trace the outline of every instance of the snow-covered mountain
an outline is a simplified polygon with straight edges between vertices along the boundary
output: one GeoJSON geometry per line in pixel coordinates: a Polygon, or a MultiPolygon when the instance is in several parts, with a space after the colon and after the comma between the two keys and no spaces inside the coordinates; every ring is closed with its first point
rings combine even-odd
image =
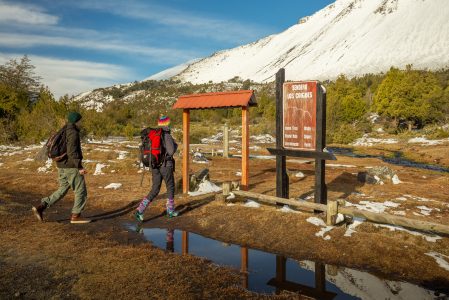
{"type": "MultiPolygon", "coordinates": [[[[410,63],[415,68],[441,69],[449,66],[449,0],[339,0],[308,17],[302,19],[295,25],[281,33],[264,38],[256,42],[228,50],[221,51],[199,61],[175,70],[183,70],[173,78],[194,83],[215,82],[225,81],[236,76],[258,82],[272,81],[279,68],[286,68],[286,79],[304,80],[309,79],[333,79],[341,73],[351,77],[368,73],[377,73],[386,71],[392,66],[403,68],[410,63]]],[[[170,76],[174,72],[168,72],[170,76]]]]}

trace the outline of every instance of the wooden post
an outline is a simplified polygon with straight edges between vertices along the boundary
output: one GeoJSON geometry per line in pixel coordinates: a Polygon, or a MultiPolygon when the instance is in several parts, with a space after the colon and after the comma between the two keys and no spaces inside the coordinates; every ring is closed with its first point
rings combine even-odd
{"type": "MultiPolygon", "coordinates": [[[[316,116],[316,151],[322,152],[325,147],[326,129],[326,93],[324,89],[319,83],[316,86],[317,89],[316,94],[317,99],[316,116]]],[[[325,180],[325,160],[317,158],[315,160],[315,203],[327,204],[327,190],[325,180]]]]}
{"type": "MultiPolygon", "coordinates": [[[[276,148],[280,150],[283,146],[283,85],[285,81],[285,69],[281,68],[276,74],[276,148]]],[[[278,155],[276,157],[276,196],[282,198],[289,198],[289,179],[286,170],[286,156],[278,155]]]]}
{"type": "Polygon", "coordinates": [[[186,231],[182,231],[182,253],[183,255],[188,254],[189,250],[189,233],[186,231]]]}
{"type": "Polygon", "coordinates": [[[183,149],[182,164],[183,194],[187,194],[189,190],[189,139],[190,117],[190,113],[189,109],[184,109],[183,112],[183,149]]]}
{"type": "Polygon", "coordinates": [[[338,202],[336,201],[328,201],[327,205],[326,218],[326,225],[331,226],[336,224],[336,220],[338,212],[338,202]]]}
{"type": "Polygon", "coordinates": [[[223,157],[225,158],[229,158],[229,132],[228,125],[229,124],[225,123],[223,131],[223,157]]]}
{"type": "Polygon", "coordinates": [[[242,286],[247,289],[248,287],[248,248],[244,247],[241,247],[241,264],[242,282],[242,286]]]}
{"type": "Polygon", "coordinates": [[[228,196],[230,194],[231,188],[231,182],[223,182],[222,191],[224,196],[228,196]]]}
{"type": "Polygon", "coordinates": [[[242,107],[242,168],[241,189],[244,190],[248,190],[249,184],[249,107],[242,107]]]}

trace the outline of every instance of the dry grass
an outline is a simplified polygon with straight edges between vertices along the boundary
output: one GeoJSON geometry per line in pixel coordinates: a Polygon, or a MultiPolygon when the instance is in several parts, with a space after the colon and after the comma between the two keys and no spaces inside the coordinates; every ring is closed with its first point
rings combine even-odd
{"type": "MultiPolygon", "coordinates": [[[[0,156],[0,222],[0,298],[11,298],[15,295],[24,298],[118,298],[187,299],[210,298],[292,298],[291,294],[276,296],[261,296],[240,288],[240,275],[234,270],[216,266],[196,257],[170,254],[144,243],[141,237],[123,229],[123,223],[127,221],[128,215],[77,227],[55,222],[37,223],[29,210],[32,202],[50,193],[57,188],[55,167],[48,173],[35,173],[41,162],[23,162],[24,156],[0,156]]],[[[145,226],[164,227],[168,226],[198,233],[227,242],[281,254],[287,257],[320,261],[330,264],[369,270],[385,278],[406,280],[421,284],[448,284],[449,273],[438,266],[434,259],[423,254],[433,251],[449,255],[449,241],[447,237],[434,243],[428,242],[421,237],[402,232],[393,232],[365,223],[359,226],[351,238],[344,237],[345,227],[338,227],[330,231],[331,240],[326,241],[314,235],[320,228],[306,222],[311,213],[287,214],[276,211],[274,207],[248,208],[240,205],[230,206],[215,201],[193,204],[192,199],[177,197],[177,205],[190,205],[193,209],[173,220],[158,218],[147,222],[145,226]]],[[[345,198],[354,203],[364,200],[383,202],[407,195],[425,197],[434,201],[424,203],[412,200],[401,203],[400,210],[406,210],[407,217],[449,224],[449,175],[389,165],[404,183],[397,185],[363,185],[357,181],[356,174],[367,166],[387,165],[376,159],[358,159],[339,157],[336,163],[352,165],[356,167],[327,167],[326,177],[330,198],[345,198]],[[439,209],[428,216],[416,216],[420,204],[439,209]],[[362,193],[373,198],[364,199],[353,192],[362,193]]],[[[103,169],[104,175],[93,176],[96,162],[85,164],[90,173],[86,178],[89,196],[86,215],[117,209],[146,194],[149,188],[149,175],[145,175],[143,187],[140,186],[141,175],[135,165],[135,150],[123,146],[100,146],[111,150],[106,152],[98,151],[98,145],[85,145],[85,158],[111,165],[103,169]],[[119,190],[110,190],[102,188],[112,182],[123,183],[119,190]],[[130,151],[125,160],[117,160],[117,151],[130,151]]],[[[250,191],[275,195],[275,161],[250,160],[250,191]]],[[[225,159],[213,156],[209,165],[191,164],[192,172],[208,166],[213,181],[238,180],[236,173],[241,168],[239,159],[225,159]]],[[[287,163],[291,172],[302,171],[306,178],[290,177],[290,197],[308,196],[314,188],[314,164],[287,163]]],[[[74,196],[70,191],[66,198],[46,212],[46,217],[50,222],[68,217],[74,196]]],[[[145,217],[152,218],[164,211],[165,186],[160,196],[145,217]]],[[[421,147],[417,151],[434,155],[433,148],[421,147]]],[[[449,155],[441,149],[439,153],[445,161],[449,155]]],[[[177,173],[179,179],[181,167],[179,162],[177,173]]],[[[25,155],[35,154],[31,151],[25,155]]]]}

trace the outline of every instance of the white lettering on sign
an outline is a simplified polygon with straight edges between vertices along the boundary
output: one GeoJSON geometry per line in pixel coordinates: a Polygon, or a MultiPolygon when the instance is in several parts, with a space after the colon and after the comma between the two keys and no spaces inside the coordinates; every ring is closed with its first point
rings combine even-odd
{"type": "Polygon", "coordinates": [[[311,148],[312,146],[312,144],[310,143],[304,143],[304,147],[306,147],[311,148]]]}
{"type": "Polygon", "coordinates": [[[292,127],[285,127],[285,130],[292,130],[292,127]]]}
{"type": "Polygon", "coordinates": [[[287,138],[298,138],[298,135],[296,134],[285,134],[284,137],[287,138]]]}
{"type": "Polygon", "coordinates": [[[312,135],[304,134],[304,139],[312,139],[312,135]]]}
{"type": "Polygon", "coordinates": [[[296,85],[292,85],[292,90],[295,91],[300,91],[307,90],[307,86],[308,88],[307,84],[298,84],[296,85]]]}
{"type": "Polygon", "coordinates": [[[313,93],[311,92],[299,92],[295,93],[289,93],[287,94],[287,98],[288,100],[301,99],[306,99],[308,100],[312,98],[313,97],[313,93]]]}
{"type": "Polygon", "coordinates": [[[285,142],[285,145],[288,146],[297,146],[295,147],[299,146],[299,143],[285,142]]]}
{"type": "Polygon", "coordinates": [[[304,131],[312,131],[312,128],[310,127],[304,127],[304,131]]]}

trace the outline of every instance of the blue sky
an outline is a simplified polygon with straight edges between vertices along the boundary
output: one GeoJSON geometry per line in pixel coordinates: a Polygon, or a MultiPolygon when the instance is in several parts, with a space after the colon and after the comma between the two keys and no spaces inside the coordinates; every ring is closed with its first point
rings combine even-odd
{"type": "Polygon", "coordinates": [[[48,86],[57,97],[66,94],[76,94],[96,88],[140,80],[165,69],[185,62],[192,59],[208,56],[214,52],[252,42],[271,34],[279,33],[296,23],[301,17],[310,15],[334,1],[330,0],[228,0],[224,1],[202,0],[149,0],[145,1],[93,0],[60,1],[48,0],[20,0],[8,1],[0,0],[0,65],[12,58],[20,58],[25,54],[29,56],[44,84],[48,86]]]}

